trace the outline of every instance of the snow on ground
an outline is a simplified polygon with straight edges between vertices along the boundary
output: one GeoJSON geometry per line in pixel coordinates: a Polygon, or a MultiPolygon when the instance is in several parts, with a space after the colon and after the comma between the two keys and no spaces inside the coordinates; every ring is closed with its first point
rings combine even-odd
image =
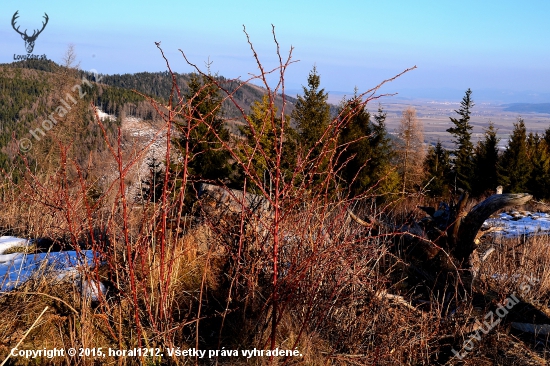
{"type": "Polygon", "coordinates": [[[482,229],[487,229],[491,227],[495,228],[491,235],[509,238],[527,235],[527,236],[545,234],[550,236],[550,215],[546,213],[538,212],[533,213],[529,212],[525,212],[511,211],[513,212],[499,214],[498,217],[489,219],[484,222],[482,229]]]}
{"type": "Polygon", "coordinates": [[[60,282],[72,281],[80,290],[84,295],[94,301],[98,300],[99,290],[104,294],[106,290],[104,284],[93,281],[83,280],[78,268],[84,266],[93,267],[93,252],[90,250],[82,250],[79,255],[76,251],[70,251],[29,254],[22,252],[9,253],[12,248],[28,246],[32,243],[25,239],[9,236],[2,236],[0,239],[0,292],[9,291],[17,287],[34,276],[50,276],[51,280],[60,282]]]}
{"type": "Polygon", "coordinates": [[[108,119],[111,120],[116,120],[116,116],[107,114],[108,113],[103,112],[100,108],[96,107],[96,111],[101,121],[102,120],[108,119]]]}
{"type": "MultiPolygon", "coordinates": [[[[28,246],[29,242],[25,239],[9,236],[1,236],[0,239],[0,254],[2,254],[10,249],[10,248],[28,246]]],[[[0,262],[1,264],[1,259],[0,262]]]]}

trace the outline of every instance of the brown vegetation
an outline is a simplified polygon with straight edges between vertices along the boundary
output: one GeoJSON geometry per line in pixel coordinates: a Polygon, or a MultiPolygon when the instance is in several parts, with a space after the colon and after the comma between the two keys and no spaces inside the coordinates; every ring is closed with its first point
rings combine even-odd
{"type": "Polygon", "coordinates": [[[402,112],[401,122],[397,131],[399,139],[396,145],[396,150],[399,170],[402,176],[402,194],[418,190],[418,186],[422,181],[424,177],[423,160],[424,162],[425,152],[423,132],[423,125],[417,117],[415,109],[410,107],[402,112]]]}
{"type": "MultiPolygon", "coordinates": [[[[338,135],[357,111],[352,110],[330,122],[317,145],[296,153],[296,164],[290,168],[284,166],[285,106],[276,115],[274,97],[284,90],[284,71],[292,62],[291,54],[270,70],[264,67],[250,44],[261,73],[250,78],[265,83],[268,108],[263,125],[273,143],[270,150],[246,114],[242,114],[257,144],[243,148],[244,140],[218,141],[244,173],[244,188],[238,192],[221,185],[202,200],[189,178],[190,151],[185,146],[174,154],[172,134],[190,137],[200,125],[215,133],[207,115],[197,117],[191,100],[184,98],[174,81],[173,96],[167,106],[148,98],[162,120],[166,141],[165,161],[175,164],[176,171],[165,170],[159,199],[135,205],[128,195],[128,174],[150,145],[133,155],[126,152],[121,131],[114,141],[96,115],[96,124],[102,132],[110,160],[116,168],[111,180],[102,183],[100,195],[91,195],[98,186],[94,174],[83,174],[86,168],[71,155],[65,140],[56,139],[57,168],[36,172],[27,165],[23,183],[16,186],[8,179],[3,183],[0,222],[7,232],[27,237],[52,238],[58,245],[76,250],[91,249],[97,254],[95,265],[79,268],[83,281],[102,281],[110,289],[95,302],[83,296],[74,282],[57,282],[46,272],[40,272],[23,286],[0,297],[0,361],[22,339],[21,349],[64,347],[130,349],[135,347],[160,348],[164,356],[56,358],[57,363],[84,364],[246,364],[423,365],[446,364],[543,364],[547,348],[545,339],[515,334],[506,321],[483,336],[463,361],[452,356],[472,334],[472,324],[497,307],[509,294],[520,290],[514,275],[536,277],[538,282],[515,309],[514,322],[529,322],[528,315],[538,314],[537,321],[543,322],[550,291],[550,275],[543,237],[520,241],[504,240],[494,243],[498,251],[481,264],[468,292],[464,293],[461,281],[471,269],[464,262],[478,247],[459,247],[452,240],[470,245],[486,212],[463,199],[456,202],[443,229],[435,225],[432,233],[418,225],[425,213],[415,207],[429,205],[423,195],[407,196],[377,207],[378,198],[367,192],[353,198],[338,183],[339,155],[346,146],[337,146],[338,135]],[[168,356],[168,348],[239,351],[240,356],[186,357],[168,356]],[[419,245],[447,258],[449,266],[429,268],[409,253],[419,245]],[[298,349],[300,357],[242,357],[241,350],[298,349]],[[266,184],[263,171],[257,171],[252,163],[261,159],[269,169],[271,179],[266,184]],[[247,196],[252,186],[261,202],[259,210],[247,196]],[[270,74],[281,75],[278,84],[272,89],[265,79],[270,74]],[[369,220],[359,224],[351,218],[350,208],[369,220]],[[451,240],[447,249],[436,237],[447,235],[451,240]],[[25,333],[47,306],[46,310],[27,337],[25,333]]],[[[410,158],[420,151],[414,111],[405,111],[403,133],[410,137],[404,151],[404,194],[417,180],[419,158],[410,158]]],[[[234,91],[227,91],[216,79],[196,68],[212,85],[225,92],[222,102],[233,102],[234,91]]],[[[390,79],[359,96],[363,105],[376,98],[378,88],[390,79]]],[[[12,364],[25,364],[27,360],[11,358],[12,364]]],[[[42,357],[36,363],[50,362],[42,357]]],[[[491,212],[506,205],[495,205],[491,212]]]]}

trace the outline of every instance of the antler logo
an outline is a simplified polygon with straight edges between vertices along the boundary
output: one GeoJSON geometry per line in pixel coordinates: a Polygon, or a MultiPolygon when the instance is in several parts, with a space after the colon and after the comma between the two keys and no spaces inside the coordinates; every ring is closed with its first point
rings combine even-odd
{"type": "Polygon", "coordinates": [[[25,42],[25,47],[29,55],[33,52],[35,42],[39,34],[43,31],[47,24],[49,19],[48,15],[45,12],[45,22],[43,22],[42,29],[38,30],[34,30],[33,34],[31,36],[27,35],[27,29],[23,32],[19,31],[19,25],[16,29],[16,20],[19,16],[18,15],[18,10],[13,16],[12,21],[12,26],[17,33],[19,33],[25,42]]]}

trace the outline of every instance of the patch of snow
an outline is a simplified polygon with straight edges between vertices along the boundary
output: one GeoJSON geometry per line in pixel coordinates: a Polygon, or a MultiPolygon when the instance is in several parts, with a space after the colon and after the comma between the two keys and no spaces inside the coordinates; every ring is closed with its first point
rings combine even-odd
{"type": "Polygon", "coordinates": [[[107,291],[105,286],[100,280],[99,282],[93,278],[85,279],[81,278],[83,277],[75,267],[71,267],[59,271],[56,278],[59,282],[65,282],[72,281],[75,286],[83,295],[85,297],[92,301],[99,301],[100,297],[99,293],[101,292],[102,296],[104,297],[107,291]]]}
{"type": "Polygon", "coordinates": [[[100,292],[102,298],[106,298],[105,297],[107,290],[105,286],[102,282],[95,280],[86,280],[82,281],[82,279],[78,279],[75,283],[80,290],[84,297],[92,301],[100,301],[100,292]]]}
{"type": "Polygon", "coordinates": [[[106,120],[104,119],[112,120],[112,121],[116,120],[116,116],[108,114],[104,112],[100,109],[97,107],[96,106],[96,111],[101,121],[102,120],[106,120]]]}
{"type": "MultiPolygon", "coordinates": [[[[99,300],[99,290],[105,295],[106,289],[103,283],[98,283],[94,280],[83,280],[79,270],[83,266],[92,268],[94,264],[94,253],[90,250],[81,250],[80,254],[75,251],[71,251],[40,253],[32,254],[22,253],[0,254],[0,291],[4,292],[12,290],[31,278],[34,275],[54,275],[53,278],[59,281],[72,281],[81,291],[83,295],[94,301],[99,300]]],[[[0,242],[3,252],[8,248],[30,243],[27,240],[13,237],[0,237],[0,242]]]]}
{"type": "Polygon", "coordinates": [[[522,212],[514,211],[510,213],[502,213],[496,218],[491,218],[485,221],[483,225],[484,228],[494,227],[498,228],[489,235],[497,236],[501,236],[506,238],[510,238],[522,236],[528,236],[544,234],[550,234],[550,214],[538,212],[533,213],[529,212],[522,212]]]}
{"type": "MultiPolygon", "coordinates": [[[[1,236],[0,239],[0,255],[4,253],[8,250],[14,247],[20,247],[27,246],[31,243],[28,240],[11,236],[1,236]]],[[[0,258],[0,262],[1,264],[1,260],[0,258]]]]}

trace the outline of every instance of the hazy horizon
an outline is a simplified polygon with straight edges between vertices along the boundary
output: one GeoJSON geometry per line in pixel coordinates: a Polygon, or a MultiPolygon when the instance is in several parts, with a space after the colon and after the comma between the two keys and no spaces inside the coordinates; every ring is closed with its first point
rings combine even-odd
{"type": "Polygon", "coordinates": [[[293,60],[298,61],[288,68],[286,76],[286,90],[298,91],[306,84],[309,71],[315,64],[321,77],[321,87],[333,93],[352,94],[356,86],[361,93],[413,66],[417,68],[385,86],[381,93],[398,93],[399,97],[459,101],[467,88],[472,88],[474,100],[510,103],[515,102],[550,103],[550,48],[544,47],[550,34],[550,26],[545,18],[550,3],[518,3],[510,1],[464,2],[458,4],[424,1],[412,3],[404,1],[372,2],[352,1],[343,4],[326,1],[304,4],[283,0],[276,3],[245,1],[234,3],[214,1],[206,6],[196,2],[168,2],[158,5],[120,1],[115,3],[100,0],[83,10],[77,3],[46,3],[31,1],[23,3],[10,0],[4,2],[0,16],[0,63],[13,62],[14,55],[26,55],[23,39],[13,29],[11,23],[14,13],[18,11],[17,25],[29,32],[42,26],[44,13],[48,14],[49,22],[36,41],[33,53],[60,62],[68,44],[74,44],[82,70],[95,69],[104,74],[166,71],[166,65],[154,42],[160,43],[175,72],[191,72],[178,49],[183,50],[192,62],[202,67],[210,60],[212,71],[229,78],[245,78],[258,70],[243,30],[244,25],[266,69],[277,66],[278,60],[271,30],[274,24],[283,58],[293,46],[293,60]]]}

